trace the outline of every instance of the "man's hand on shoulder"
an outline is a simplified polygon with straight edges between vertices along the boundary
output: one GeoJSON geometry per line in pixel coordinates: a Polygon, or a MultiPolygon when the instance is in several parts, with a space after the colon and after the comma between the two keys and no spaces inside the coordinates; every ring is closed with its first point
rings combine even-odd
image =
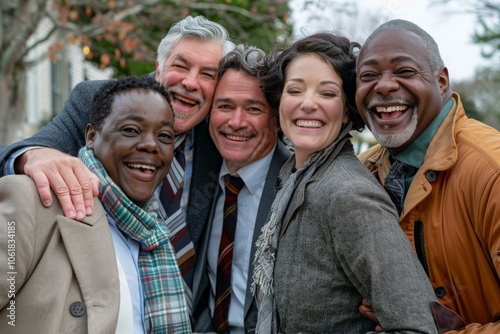
{"type": "Polygon", "coordinates": [[[379,323],[375,313],[371,304],[365,299],[363,299],[361,304],[358,309],[361,314],[365,317],[371,321],[376,324],[375,331],[378,332],[382,332],[383,330],[379,323]]]}
{"type": "Polygon", "coordinates": [[[44,206],[50,206],[53,200],[50,190],[52,188],[60,203],[65,216],[72,219],[83,220],[86,215],[92,214],[94,207],[93,197],[98,195],[99,180],[93,173],[89,171],[79,159],[66,154],[54,149],[48,148],[35,148],[24,153],[16,159],[15,167],[16,173],[29,175],[35,182],[42,202],[44,206]]]}

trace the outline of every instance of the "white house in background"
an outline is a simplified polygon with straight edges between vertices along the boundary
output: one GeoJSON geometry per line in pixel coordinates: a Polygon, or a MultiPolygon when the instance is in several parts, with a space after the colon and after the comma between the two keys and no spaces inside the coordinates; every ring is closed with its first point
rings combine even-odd
{"type": "MultiPolygon", "coordinates": [[[[57,36],[52,36],[51,39],[39,45],[28,53],[28,61],[37,61],[35,66],[31,67],[27,72],[26,89],[26,116],[25,123],[18,132],[18,138],[19,140],[30,136],[36,132],[42,123],[46,123],[61,110],[72,88],[81,81],[87,80],[108,79],[112,77],[113,73],[113,69],[99,70],[96,66],[85,60],[82,50],[80,46],[67,43],[65,48],[61,50],[57,61],[53,62],[48,58],[48,51],[51,44],[56,40],[57,36]]],[[[28,42],[31,43],[43,37],[46,32],[51,28],[51,24],[48,20],[42,22],[39,26],[36,32],[28,42]]]]}

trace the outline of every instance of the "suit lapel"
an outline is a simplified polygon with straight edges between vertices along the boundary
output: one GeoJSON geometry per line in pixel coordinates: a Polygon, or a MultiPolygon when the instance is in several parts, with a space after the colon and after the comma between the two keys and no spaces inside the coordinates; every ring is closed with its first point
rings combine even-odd
{"type": "Polygon", "coordinates": [[[206,120],[195,127],[194,136],[194,147],[189,199],[188,201],[186,223],[196,251],[198,251],[198,242],[207,220],[218,184],[218,180],[219,172],[221,167],[222,159],[210,137],[206,120]]]}
{"type": "MultiPolygon", "coordinates": [[[[198,251],[196,257],[196,267],[193,282],[193,294],[195,299],[193,304],[195,305],[199,302],[200,292],[197,290],[204,290],[205,285],[204,283],[208,282],[207,269],[206,271],[207,265],[208,248],[210,240],[213,217],[215,213],[216,201],[214,200],[211,205],[210,210],[208,217],[207,223],[205,225],[205,229],[203,232],[199,241],[199,246],[198,251]],[[201,289],[199,288],[204,287],[201,289]]],[[[222,190],[217,186],[215,193],[215,198],[217,198],[222,190]]]]}
{"type": "MultiPolygon", "coordinates": [[[[194,325],[193,331],[204,332],[212,330],[211,325],[212,318],[210,313],[208,304],[211,292],[210,282],[207,271],[208,263],[207,264],[208,249],[213,221],[213,215],[215,214],[216,200],[212,201],[209,211],[208,219],[205,225],[205,228],[199,240],[199,246],[196,255],[196,266],[193,281],[193,288],[194,308],[192,314],[194,325]]],[[[216,199],[222,190],[218,184],[214,193],[216,199]]]]}
{"type": "Polygon", "coordinates": [[[119,293],[120,285],[114,249],[108,224],[104,211],[100,203],[95,199],[95,211],[93,215],[86,218],[84,222],[75,221],[62,216],[57,216],[57,222],[66,249],[75,273],[86,307],[88,327],[89,333],[109,333],[115,331],[116,321],[109,321],[110,316],[118,320],[119,302],[119,293]],[[105,328],[107,324],[113,328],[105,328]]]}

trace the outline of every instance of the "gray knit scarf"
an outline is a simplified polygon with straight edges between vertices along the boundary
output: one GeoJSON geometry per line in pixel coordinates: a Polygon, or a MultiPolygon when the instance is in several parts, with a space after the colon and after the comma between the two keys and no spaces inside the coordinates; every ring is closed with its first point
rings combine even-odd
{"type": "Polygon", "coordinates": [[[331,156],[336,156],[350,137],[349,132],[352,127],[352,121],[342,127],[338,137],[333,143],[326,148],[313,154],[300,168],[293,172],[295,164],[295,156],[290,157],[281,170],[278,179],[279,184],[283,185],[276,195],[271,208],[268,221],[262,229],[262,232],[257,241],[257,248],[254,261],[253,292],[257,302],[258,308],[258,318],[256,330],[255,334],[274,334],[278,333],[278,322],[277,311],[274,294],[273,278],[275,259],[277,252],[278,242],[284,216],[288,206],[298,186],[304,178],[310,179],[323,165],[331,156]]]}

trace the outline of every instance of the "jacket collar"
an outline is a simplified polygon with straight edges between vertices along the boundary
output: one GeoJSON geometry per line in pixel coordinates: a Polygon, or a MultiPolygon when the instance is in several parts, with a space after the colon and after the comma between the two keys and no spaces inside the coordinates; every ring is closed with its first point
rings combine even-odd
{"type": "MultiPolygon", "coordinates": [[[[282,221],[280,237],[285,233],[295,211],[303,204],[305,197],[305,193],[307,185],[312,182],[316,182],[328,169],[334,160],[340,155],[350,151],[350,154],[354,154],[353,146],[350,140],[351,137],[350,132],[353,124],[350,122],[343,127],[336,140],[326,148],[315,153],[309,159],[306,163],[305,169],[293,172],[292,168],[295,164],[295,158],[289,159],[280,171],[279,182],[280,189],[286,182],[290,182],[289,179],[292,173],[301,173],[297,178],[293,187],[294,194],[290,199],[289,203],[287,204],[288,208],[285,212],[282,221]]],[[[303,164],[300,168],[304,168],[303,164]]]]}
{"type": "Polygon", "coordinates": [[[458,156],[458,150],[455,137],[456,135],[455,131],[457,124],[466,120],[465,112],[459,96],[457,93],[452,93],[453,105],[452,109],[439,128],[428,147],[424,160],[424,171],[430,170],[441,171],[449,169],[456,163],[458,156]]]}

